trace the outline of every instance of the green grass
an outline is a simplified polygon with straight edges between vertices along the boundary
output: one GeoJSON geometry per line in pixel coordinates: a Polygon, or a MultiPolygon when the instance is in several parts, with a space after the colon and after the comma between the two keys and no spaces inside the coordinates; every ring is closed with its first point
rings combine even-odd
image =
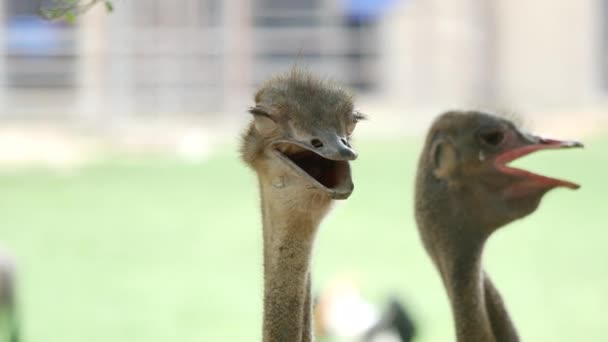
{"type": "MultiPolygon", "coordinates": [[[[9,246],[19,259],[22,312],[26,342],[260,341],[261,299],[261,232],[255,176],[239,162],[230,148],[202,164],[189,164],[168,158],[116,159],[101,162],[68,174],[36,168],[0,173],[0,243],[9,246]]],[[[577,192],[559,189],[548,194],[537,213],[495,234],[486,249],[485,264],[503,294],[525,341],[608,341],[608,199],[608,152],[608,140],[589,142],[586,150],[540,153],[518,163],[532,169],[580,182],[584,187],[577,192]]],[[[408,141],[358,142],[360,157],[353,165],[356,189],[350,200],[338,203],[321,228],[314,260],[314,287],[322,287],[331,277],[346,272],[355,275],[369,299],[380,302],[393,292],[406,302],[417,321],[420,332],[418,341],[453,341],[450,312],[440,281],[421,247],[413,221],[412,202],[413,177],[419,146],[408,141]]]]}

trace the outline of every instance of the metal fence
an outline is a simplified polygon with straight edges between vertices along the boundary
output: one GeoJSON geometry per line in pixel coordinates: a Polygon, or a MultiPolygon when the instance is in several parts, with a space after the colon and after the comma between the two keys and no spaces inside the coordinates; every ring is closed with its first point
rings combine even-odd
{"type": "Polygon", "coordinates": [[[285,1],[263,0],[237,1],[203,0],[133,0],[116,2],[116,12],[108,15],[101,8],[88,13],[75,25],[45,22],[36,15],[38,0],[10,0],[1,8],[4,25],[0,34],[4,42],[0,46],[2,84],[0,114],[5,118],[33,118],[74,119],[110,121],[128,116],[205,115],[229,112],[247,103],[253,86],[277,71],[284,71],[296,64],[302,64],[363,90],[373,90],[376,81],[375,22],[351,17],[334,1],[285,1]]]}

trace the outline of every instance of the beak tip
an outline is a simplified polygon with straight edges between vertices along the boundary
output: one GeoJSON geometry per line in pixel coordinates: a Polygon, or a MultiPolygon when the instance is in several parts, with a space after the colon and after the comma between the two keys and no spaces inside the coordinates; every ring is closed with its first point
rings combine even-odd
{"type": "Polygon", "coordinates": [[[584,144],[580,142],[576,141],[568,141],[570,142],[566,142],[564,146],[566,147],[573,148],[584,148],[584,144]]]}
{"type": "Polygon", "coordinates": [[[350,160],[348,161],[356,160],[358,156],[358,153],[353,150],[349,148],[345,148],[340,151],[340,153],[341,157],[345,159],[343,160],[350,160]]]}
{"type": "Polygon", "coordinates": [[[540,143],[543,145],[550,145],[554,147],[569,148],[584,148],[584,144],[581,142],[573,140],[560,140],[544,138],[540,137],[540,143]]]}

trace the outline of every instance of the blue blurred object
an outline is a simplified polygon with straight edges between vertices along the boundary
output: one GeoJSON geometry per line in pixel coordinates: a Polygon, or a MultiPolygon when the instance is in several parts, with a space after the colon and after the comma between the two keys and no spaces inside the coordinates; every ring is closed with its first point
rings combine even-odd
{"type": "Polygon", "coordinates": [[[7,38],[6,42],[8,51],[12,53],[31,55],[45,55],[61,48],[62,42],[60,29],[62,29],[58,24],[46,21],[36,16],[14,16],[9,19],[7,25],[7,38]]]}
{"type": "Polygon", "coordinates": [[[376,18],[391,7],[394,3],[398,2],[395,0],[345,0],[346,13],[351,19],[359,21],[363,21],[372,20],[376,18]]]}

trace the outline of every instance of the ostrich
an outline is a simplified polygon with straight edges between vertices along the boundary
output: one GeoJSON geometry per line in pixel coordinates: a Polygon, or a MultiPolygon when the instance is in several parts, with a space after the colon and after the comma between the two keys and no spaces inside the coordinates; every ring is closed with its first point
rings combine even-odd
{"type": "Polygon", "coordinates": [[[19,342],[19,336],[16,313],[15,282],[14,270],[15,268],[14,262],[12,258],[7,252],[0,250],[0,327],[7,329],[4,331],[0,331],[0,341],[4,341],[4,338],[7,338],[9,342],[19,342]]]}
{"type": "Polygon", "coordinates": [[[508,120],[480,112],[454,112],[443,113],[434,123],[430,129],[420,158],[416,182],[415,205],[417,223],[423,244],[439,272],[447,292],[455,322],[457,341],[462,342],[514,342],[520,339],[498,291],[482,267],[482,253],[485,241],[499,228],[536,210],[544,194],[557,187],[576,189],[580,186],[567,181],[550,178],[507,166],[508,162],[538,150],[578,147],[584,146],[577,142],[546,139],[524,133],[508,120]]]}
{"type": "Polygon", "coordinates": [[[249,109],[254,118],[242,137],[241,153],[243,161],[257,173],[259,183],[263,224],[264,292],[263,342],[307,342],[313,340],[311,317],[311,285],[310,264],[314,241],[320,222],[329,210],[333,199],[347,199],[353,190],[349,161],[356,159],[357,154],[351,146],[349,140],[357,122],[364,117],[353,109],[352,95],[334,84],[317,79],[305,72],[296,69],[267,81],[255,94],[255,106],[249,109]]]}

